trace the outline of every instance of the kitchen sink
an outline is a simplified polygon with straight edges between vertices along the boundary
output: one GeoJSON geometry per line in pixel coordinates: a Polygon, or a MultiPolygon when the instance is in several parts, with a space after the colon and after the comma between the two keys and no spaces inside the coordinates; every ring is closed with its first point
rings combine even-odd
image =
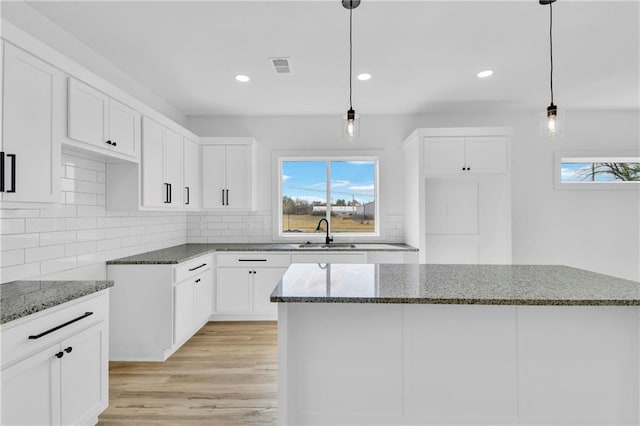
{"type": "Polygon", "coordinates": [[[349,249],[356,248],[356,244],[346,243],[331,243],[327,244],[317,243],[307,243],[298,245],[298,248],[305,249],[321,249],[342,248],[349,249]]]}

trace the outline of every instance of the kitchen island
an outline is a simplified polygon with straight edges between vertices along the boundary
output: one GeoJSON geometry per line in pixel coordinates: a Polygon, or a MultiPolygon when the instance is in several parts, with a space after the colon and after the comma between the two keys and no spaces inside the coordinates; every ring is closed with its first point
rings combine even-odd
{"type": "Polygon", "coordinates": [[[544,424],[638,424],[640,417],[640,283],[564,266],[501,265],[295,264],[289,267],[270,299],[279,303],[279,424],[445,424],[487,425],[544,424]]]}

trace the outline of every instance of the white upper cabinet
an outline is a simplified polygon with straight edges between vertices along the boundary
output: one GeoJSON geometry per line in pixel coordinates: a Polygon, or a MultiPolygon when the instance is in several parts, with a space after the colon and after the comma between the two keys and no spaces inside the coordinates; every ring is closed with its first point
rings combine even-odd
{"type": "Polygon", "coordinates": [[[425,170],[426,174],[455,173],[504,173],[508,171],[508,138],[503,136],[474,136],[468,137],[446,136],[444,137],[430,137],[424,138],[425,148],[425,170]]]}
{"type": "Polygon", "coordinates": [[[185,138],[183,147],[184,181],[184,206],[188,209],[199,209],[201,205],[201,179],[200,172],[201,168],[200,153],[200,148],[198,143],[185,138]]]}
{"type": "Polygon", "coordinates": [[[36,203],[41,207],[48,205],[54,205],[60,201],[60,188],[61,140],[64,136],[64,76],[60,71],[34,56],[9,43],[4,43],[2,110],[2,132],[0,169],[0,190],[3,205],[7,207],[36,203]]]}
{"type": "Polygon", "coordinates": [[[140,114],[136,111],[104,94],[92,87],[70,77],[68,83],[68,137],[73,140],[85,143],[100,148],[101,152],[120,154],[135,159],[139,158],[140,129],[140,114]]]}
{"type": "Polygon", "coordinates": [[[181,136],[150,119],[144,116],[143,121],[142,164],[142,206],[156,208],[183,208],[183,203],[183,140],[181,136]]]}
{"type": "Polygon", "coordinates": [[[201,147],[202,161],[202,208],[207,209],[226,209],[249,210],[253,208],[253,179],[254,157],[254,145],[255,141],[251,138],[203,138],[201,147]]]}

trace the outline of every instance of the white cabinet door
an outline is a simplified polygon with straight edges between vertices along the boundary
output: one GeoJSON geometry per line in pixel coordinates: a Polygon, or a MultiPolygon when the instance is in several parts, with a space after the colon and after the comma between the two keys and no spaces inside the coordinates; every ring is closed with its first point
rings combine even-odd
{"type": "Polygon", "coordinates": [[[508,146],[507,137],[466,137],[466,166],[468,170],[473,173],[478,172],[494,172],[503,173],[508,170],[508,146]]]}
{"type": "Polygon", "coordinates": [[[205,145],[201,146],[202,158],[202,204],[203,208],[212,209],[219,209],[225,207],[226,193],[226,151],[225,146],[205,145]]]}
{"type": "Polygon", "coordinates": [[[183,181],[183,138],[179,135],[165,128],[164,153],[164,182],[168,182],[170,193],[168,206],[183,208],[183,203],[184,190],[183,181]]]}
{"type": "Polygon", "coordinates": [[[249,146],[237,145],[239,146],[226,146],[226,179],[227,201],[226,205],[231,208],[246,209],[250,207],[250,179],[251,167],[249,151],[249,146]]]}
{"type": "Polygon", "coordinates": [[[64,77],[59,71],[37,58],[10,44],[4,43],[2,130],[2,153],[3,175],[2,202],[57,203],[60,198],[60,142],[64,134],[64,77]]]}
{"type": "Polygon", "coordinates": [[[200,163],[200,148],[197,143],[187,139],[184,139],[184,162],[183,160],[184,168],[184,204],[187,209],[196,209],[200,208],[200,163]]]}
{"type": "Polygon", "coordinates": [[[107,367],[108,351],[107,328],[105,322],[102,322],[62,342],[60,348],[63,353],[61,371],[61,417],[63,426],[89,421],[96,412],[100,412],[108,406],[108,374],[107,367]]]}
{"type": "Polygon", "coordinates": [[[108,117],[108,96],[91,87],[72,78],[69,78],[69,89],[68,130],[68,138],[98,146],[102,148],[106,146],[108,138],[106,125],[108,117]]]}
{"type": "Polygon", "coordinates": [[[111,147],[117,152],[135,157],[139,155],[140,135],[140,114],[136,111],[123,104],[112,99],[109,100],[108,140],[111,141],[111,147]]]}
{"type": "Polygon", "coordinates": [[[277,315],[277,303],[271,303],[270,298],[271,294],[287,269],[285,268],[257,268],[253,277],[253,313],[259,313],[272,314],[277,315]]]}
{"type": "Polygon", "coordinates": [[[211,270],[206,273],[201,275],[194,280],[194,307],[196,326],[198,326],[208,320],[213,311],[213,274],[211,270]]]}
{"type": "Polygon", "coordinates": [[[164,133],[164,127],[144,116],[143,121],[142,156],[142,205],[148,207],[164,207],[165,203],[168,199],[167,193],[168,187],[163,175],[164,133]]]}
{"type": "Polygon", "coordinates": [[[2,390],[1,413],[0,423],[4,425],[52,425],[60,423],[60,380],[61,358],[57,358],[56,354],[60,352],[60,346],[56,344],[1,371],[2,390]]]}
{"type": "Polygon", "coordinates": [[[218,268],[217,272],[215,302],[217,313],[250,313],[252,309],[251,287],[252,277],[252,270],[244,268],[218,268]]]}
{"type": "Polygon", "coordinates": [[[425,156],[424,161],[426,174],[437,173],[462,173],[465,166],[465,137],[430,137],[426,139],[425,156]]]}
{"type": "Polygon", "coordinates": [[[174,344],[178,344],[191,336],[194,323],[194,284],[192,278],[175,285],[174,292],[174,344]]]}

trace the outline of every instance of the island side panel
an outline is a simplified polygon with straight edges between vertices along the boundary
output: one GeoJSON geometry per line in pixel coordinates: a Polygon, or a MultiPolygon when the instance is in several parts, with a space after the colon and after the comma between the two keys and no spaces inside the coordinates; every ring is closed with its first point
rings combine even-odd
{"type": "Polygon", "coordinates": [[[285,327],[279,328],[281,349],[279,363],[281,383],[287,383],[279,392],[281,414],[287,409],[279,424],[402,424],[513,425],[638,424],[640,329],[640,311],[639,307],[599,306],[518,306],[353,304],[345,303],[295,303],[282,305],[281,312],[286,311],[285,327]]]}
{"type": "Polygon", "coordinates": [[[638,356],[639,308],[619,306],[523,306],[518,308],[518,323],[520,370],[520,417],[536,424],[566,423],[611,425],[616,424],[638,424],[638,380],[639,360],[638,356]]]}
{"type": "MultiPolygon", "coordinates": [[[[280,402],[284,397],[288,424],[339,424],[344,423],[367,424],[391,424],[402,415],[402,381],[403,377],[402,336],[402,305],[319,303],[287,303],[286,354],[279,359],[279,368],[287,368],[285,394],[279,388],[280,402]],[[281,363],[286,356],[287,363],[281,363]]],[[[280,414],[284,410],[279,406],[280,414]]]]}
{"type": "Polygon", "coordinates": [[[518,417],[518,368],[516,307],[512,306],[404,304],[405,402],[405,419],[420,423],[428,418],[430,423],[441,424],[515,424],[518,417]]]}

